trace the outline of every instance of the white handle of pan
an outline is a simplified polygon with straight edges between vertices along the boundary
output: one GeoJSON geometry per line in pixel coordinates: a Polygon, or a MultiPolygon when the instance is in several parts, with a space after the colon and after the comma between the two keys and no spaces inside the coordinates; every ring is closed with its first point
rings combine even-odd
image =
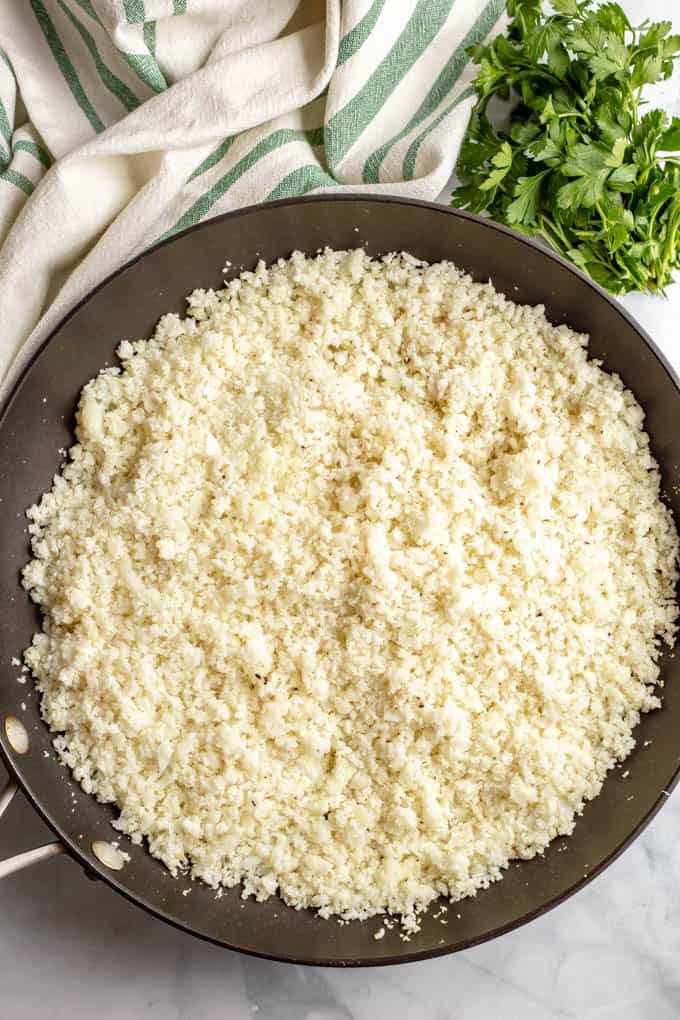
{"type": "MultiPolygon", "coordinates": [[[[60,842],[55,841],[24,852],[0,862],[0,880],[14,873],[46,859],[65,852],[65,847],[60,842]]],[[[0,792],[0,818],[8,808],[18,789],[17,785],[10,780],[0,792]]]]}

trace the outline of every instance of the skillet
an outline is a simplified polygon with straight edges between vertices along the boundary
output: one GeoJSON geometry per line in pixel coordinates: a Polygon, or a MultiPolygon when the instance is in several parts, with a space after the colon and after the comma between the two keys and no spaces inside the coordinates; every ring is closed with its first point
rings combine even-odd
{"type": "Polygon", "coordinates": [[[619,375],[644,407],[653,452],[661,468],[664,493],[676,520],[680,521],[680,393],[677,377],[649,337],[611,297],[567,262],[542,247],[490,221],[439,205],[381,197],[315,196],[252,207],[209,220],[149,250],[111,276],[70,313],[46,341],[19,379],[0,416],[0,749],[13,780],[0,797],[0,815],[19,786],[58,838],[56,842],[0,864],[0,877],[28,863],[63,851],[140,907],[181,929],[229,948],[287,962],[344,966],[387,964],[417,960],[460,950],[514,929],[558,904],[599,874],[644,829],[677,781],[680,763],[680,658],[663,656],[664,708],[644,717],[636,733],[638,746],[627,762],[628,779],[618,769],[609,774],[599,798],[587,805],[572,837],[554,841],[541,858],[511,864],[503,880],[448,909],[445,926],[435,903],[423,918],[423,930],[408,942],[400,940],[398,926],[374,940],[381,919],[340,925],[288,907],[275,897],[263,903],[241,900],[239,889],[226,890],[221,897],[202,883],[173,878],[143,847],[120,840],[129,862],[111,851],[113,809],[84,794],[57,760],[30,680],[20,685],[11,658],[19,657],[40,624],[39,613],[19,584],[20,569],[30,557],[24,512],[49,486],[63,458],[59,451],[73,444],[73,419],[79,391],[104,365],[116,363],[114,351],[120,340],[149,336],[162,313],[184,310],[184,297],[195,287],[220,287],[227,259],[231,277],[263,257],[267,263],[296,249],[312,254],[320,247],[347,248],[363,244],[371,255],[403,249],[427,261],[451,259],[478,280],[489,280],[515,302],[545,305],[550,320],[590,334],[590,354],[619,375]]]}

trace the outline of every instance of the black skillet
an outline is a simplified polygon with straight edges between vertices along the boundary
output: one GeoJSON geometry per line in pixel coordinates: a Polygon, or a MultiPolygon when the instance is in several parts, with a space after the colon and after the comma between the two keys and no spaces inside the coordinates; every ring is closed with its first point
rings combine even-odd
{"type": "Polygon", "coordinates": [[[555,841],[542,858],[511,865],[502,881],[449,909],[444,926],[435,906],[425,917],[422,932],[407,943],[400,940],[397,927],[375,941],[379,920],[343,925],[286,907],[275,897],[264,903],[243,902],[236,888],[219,897],[205,885],[172,878],[143,847],[121,842],[131,860],[118,872],[105,866],[92,851],[93,842],[116,838],[109,824],[115,812],[81,792],[58,763],[30,685],[18,685],[11,657],[19,656],[41,621],[19,584],[19,570],[29,557],[24,511],[49,485],[61,461],[59,449],[73,444],[73,411],[81,387],[107,363],[115,363],[114,350],[121,339],[148,336],[162,312],[183,310],[183,297],[195,287],[219,287],[227,259],[231,276],[262,258],[269,262],[296,249],[311,253],[326,245],[339,249],[364,244],[371,255],[404,249],[427,261],[451,259],[479,280],[489,280],[515,301],[545,305],[550,320],[591,334],[590,352],[629,385],[645,409],[654,453],[662,469],[665,496],[680,521],[680,394],[677,378],[651,340],[611,298],[567,263],[525,239],[490,222],[437,205],[386,198],[318,196],[250,208],[210,220],[154,248],[113,275],[76,308],[49,338],[20,379],[0,419],[0,720],[18,716],[25,724],[30,744],[26,753],[18,754],[0,725],[0,747],[12,775],[73,858],[135,903],[169,923],[224,946],[284,961],[347,966],[405,962],[452,952],[509,931],[555,906],[603,870],[645,828],[677,780],[680,762],[680,658],[664,657],[662,671],[665,687],[663,709],[645,717],[637,731],[638,747],[627,763],[628,779],[618,770],[609,775],[600,796],[587,806],[572,838],[555,841]]]}

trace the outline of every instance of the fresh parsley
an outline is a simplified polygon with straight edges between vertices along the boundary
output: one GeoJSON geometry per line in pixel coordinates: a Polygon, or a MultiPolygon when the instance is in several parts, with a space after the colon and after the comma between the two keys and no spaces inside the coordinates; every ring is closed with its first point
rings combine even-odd
{"type": "Polygon", "coordinates": [[[552,13],[547,13],[542,0],[506,0],[510,22],[507,33],[470,50],[479,69],[475,82],[477,97],[457,166],[461,184],[452,195],[452,205],[488,214],[522,232],[541,235],[557,250],[615,295],[634,290],[662,291],[671,281],[673,272],[680,264],[680,117],[669,119],[661,109],[644,112],[644,87],[669,78],[680,51],[680,35],[672,35],[670,22],[649,23],[633,27],[618,3],[589,0],[551,0],[552,13]],[[486,112],[492,97],[513,103],[503,129],[494,125],[486,112]]]}

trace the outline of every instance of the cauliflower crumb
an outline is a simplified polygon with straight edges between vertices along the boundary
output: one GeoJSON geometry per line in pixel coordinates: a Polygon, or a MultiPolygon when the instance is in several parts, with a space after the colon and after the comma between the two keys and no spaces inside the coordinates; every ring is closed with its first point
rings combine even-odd
{"type": "Polygon", "coordinates": [[[587,338],[547,321],[542,309],[519,306],[445,262],[429,266],[403,254],[373,260],[360,249],[262,264],[214,290],[191,295],[187,316],[165,315],[151,339],[120,343],[121,367],[106,369],[83,389],[77,417],[77,442],[50,492],[28,511],[33,554],[22,579],[46,619],[27,652],[59,757],[85,791],[118,806],[117,828],[180,873],[263,900],[278,893],[287,903],[345,921],[386,913],[400,916],[405,942],[419,929],[418,915],[440,895],[455,901],[500,878],[512,858],[531,859],[558,835],[569,835],[585,801],[597,796],[607,772],[631,752],[639,714],[658,707],[659,647],[674,640],[677,533],[660,491],[640,408],[621,382],[587,358],[587,338]]]}

